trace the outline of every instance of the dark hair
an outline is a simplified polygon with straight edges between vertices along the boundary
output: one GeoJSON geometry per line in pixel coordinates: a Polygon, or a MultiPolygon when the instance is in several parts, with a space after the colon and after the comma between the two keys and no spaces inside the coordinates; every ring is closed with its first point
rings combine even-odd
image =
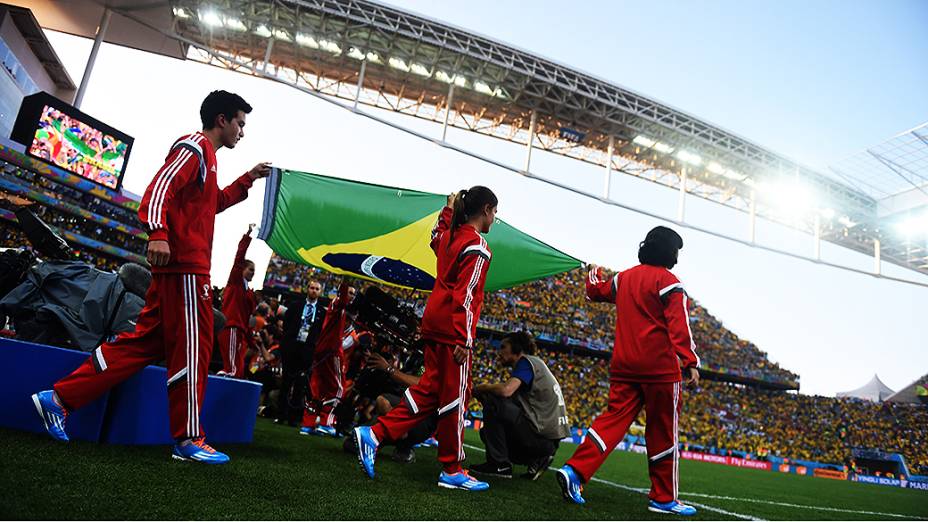
{"type": "Polygon", "coordinates": [[[680,235],[672,229],[662,226],[657,226],[648,233],[644,241],[639,244],[638,259],[643,264],[657,266],[661,266],[669,269],[674,267],[677,262],[679,249],[683,248],[683,241],[680,235]]]}
{"type": "Polygon", "coordinates": [[[472,216],[483,210],[486,205],[493,207],[497,206],[498,200],[494,193],[487,187],[478,185],[467,189],[461,190],[458,194],[453,204],[453,212],[450,229],[450,238],[453,239],[453,235],[456,229],[467,221],[472,216]]]}
{"type": "Polygon", "coordinates": [[[249,265],[256,266],[254,262],[248,259],[246,259],[245,258],[244,263],[246,266],[249,265]]]}
{"type": "Polygon", "coordinates": [[[531,355],[535,353],[536,349],[536,344],[534,338],[528,333],[524,331],[520,331],[518,332],[510,333],[501,340],[508,343],[513,352],[518,355],[524,354],[531,355]]]}
{"type": "Polygon", "coordinates": [[[252,107],[239,95],[222,90],[217,90],[211,92],[203,101],[201,105],[200,112],[201,122],[205,131],[215,127],[215,120],[220,114],[224,115],[227,120],[232,120],[240,110],[247,114],[252,111],[252,107]]]}

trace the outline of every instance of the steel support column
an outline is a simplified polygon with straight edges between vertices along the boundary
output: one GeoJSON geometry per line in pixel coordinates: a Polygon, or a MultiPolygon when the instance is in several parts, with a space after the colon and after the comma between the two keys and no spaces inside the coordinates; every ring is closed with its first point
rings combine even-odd
{"type": "Polygon", "coordinates": [[[612,165],[614,150],[614,136],[610,136],[609,139],[607,151],[607,155],[606,170],[604,182],[604,192],[603,197],[608,200],[610,196],[611,183],[612,165]]]}
{"type": "Polygon", "coordinates": [[[678,205],[678,221],[682,223],[685,219],[685,206],[686,192],[687,174],[687,170],[684,166],[681,170],[680,179],[679,204],[678,205]]]}
{"type": "Polygon", "coordinates": [[[530,123],[529,130],[529,136],[527,146],[527,151],[526,162],[524,171],[525,175],[530,173],[530,165],[536,126],[537,118],[537,112],[533,109],[531,113],[530,123]]]}
{"type": "Polygon", "coordinates": [[[819,215],[815,215],[814,222],[814,257],[817,261],[821,259],[821,223],[819,215]]]}
{"type": "Polygon", "coordinates": [[[73,106],[80,108],[84,96],[91,76],[100,47],[104,39],[111,17],[112,11],[108,8],[104,8],[103,14],[97,29],[93,45],[84,70],[80,85],[75,95],[73,106]]]}
{"type": "Polygon", "coordinates": [[[881,274],[881,245],[879,239],[874,239],[874,272],[877,276],[881,274]]]}
{"type": "Polygon", "coordinates": [[[265,53],[262,68],[262,73],[266,73],[268,65],[272,51],[275,38],[273,37],[269,37],[268,42],[265,53]]]}
{"type": "Polygon", "coordinates": [[[449,84],[449,88],[446,100],[446,109],[443,122],[442,129],[442,136],[441,140],[443,143],[447,141],[446,140],[448,126],[450,115],[452,109],[454,90],[454,84],[453,82],[449,84]]]}
{"type": "Polygon", "coordinates": [[[357,111],[360,96],[363,88],[363,84],[365,76],[367,59],[363,59],[361,63],[361,67],[357,84],[357,88],[355,97],[353,105],[353,110],[357,111]]]}
{"type": "Polygon", "coordinates": [[[749,241],[753,244],[756,240],[756,192],[752,188],[750,195],[749,225],[749,241]]]}

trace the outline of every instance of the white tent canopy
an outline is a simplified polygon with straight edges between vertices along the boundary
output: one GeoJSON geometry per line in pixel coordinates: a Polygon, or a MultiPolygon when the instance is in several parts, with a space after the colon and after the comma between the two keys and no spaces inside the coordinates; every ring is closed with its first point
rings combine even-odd
{"type": "Polygon", "coordinates": [[[875,402],[881,402],[891,396],[894,392],[880,380],[878,376],[874,375],[872,379],[866,384],[854,390],[843,392],[839,392],[835,395],[840,398],[856,398],[869,400],[875,402]]]}

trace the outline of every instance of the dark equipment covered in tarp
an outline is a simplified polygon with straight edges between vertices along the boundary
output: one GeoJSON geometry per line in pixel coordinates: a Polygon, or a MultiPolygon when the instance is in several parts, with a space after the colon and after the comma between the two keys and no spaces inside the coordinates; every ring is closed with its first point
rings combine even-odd
{"type": "Polygon", "coordinates": [[[24,281],[0,300],[0,312],[12,320],[18,339],[53,345],[67,345],[89,352],[119,332],[133,331],[137,317],[144,305],[144,293],[151,280],[150,272],[139,265],[129,264],[123,266],[119,274],[104,272],[82,262],[55,260],[37,264],[29,269],[24,281]]]}

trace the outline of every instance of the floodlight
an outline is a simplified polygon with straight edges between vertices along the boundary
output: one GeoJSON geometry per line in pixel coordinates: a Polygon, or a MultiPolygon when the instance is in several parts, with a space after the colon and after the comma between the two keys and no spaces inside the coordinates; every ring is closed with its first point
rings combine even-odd
{"type": "Polygon", "coordinates": [[[207,11],[199,13],[199,17],[201,22],[211,27],[219,27],[223,25],[223,22],[219,14],[212,10],[207,10],[207,11]]]}
{"type": "Polygon", "coordinates": [[[174,16],[179,18],[183,18],[185,19],[190,17],[190,16],[183,8],[179,7],[174,7],[172,11],[174,16]]]}
{"type": "Polygon", "coordinates": [[[284,41],[290,42],[291,41],[291,37],[284,31],[280,29],[274,29],[272,33],[275,38],[279,40],[284,41]]]}
{"type": "Polygon", "coordinates": [[[410,71],[415,74],[422,76],[427,77],[431,76],[431,72],[423,65],[418,63],[411,63],[410,67],[410,71]]]}
{"type": "Polygon", "coordinates": [[[342,50],[335,42],[324,40],[319,40],[318,42],[320,48],[327,51],[337,55],[341,54],[342,50]]]}
{"type": "Polygon", "coordinates": [[[455,79],[447,73],[441,70],[437,70],[435,74],[436,79],[445,83],[451,83],[455,79]]]}
{"type": "Polygon", "coordinates": [[[409,72],[409,67],[404,60],[397,58],[391,57],[388,61],[389,65],[393,68],[404,71],[405,72],[409,72]]]}
{"type": "Polygon", "coordinates": [[[492,96],[497,96],[500,92],[500,88],[491,88],[488,84],[478,81],[474,81],[474,89],[479,92],[492,96]]]}
{"type": "Polygon", "coordinates": [[[745,181],[747,178],[747,176],[737,171],[730,169],[725,169],[722,175],[727,178],[736,181],[745,181]]]}
{"type": "Polygon", "coordinates": [[[230,29],[243,32],[247,31],[247,27],[241,20],[234,18],[225,18],[225,26],[230,29]]]}
{"type": "Polygon", "coordinates": [[[706,167],[706,170],[715,174],[721,175],[725,173],[726,169],[718,163],[714,161],[710,161],[706,167]]]}
{"type": "Polygon", "coordinates": [[[368,61],[375,63],[382,63],[380,58],[376,53],[372,52],[368,52],[366,55],[368,61]]]}
{"type": "Polygon", "coordinates": [[[761,185],[761,194],[772,203],[776,206],[778,210],[791,217],[796,217],[806,212],[813,207],[814,198],[810,189],[797,181],[782,181],[778,182],[766,182],[761,185]]]}
{"type": "Polygon", "coordinates": [[[694,165],[701,165],[702,161],[701,157],[694,153],[689,152],[684,150],[677,151],[676,157],[685,162],[694,165]]]}
{"type": "Polygon", "coordinates": [[[911,217],[899,222],[896,226],[897,230],[903,235],[908,238],[918,235],[924,234],[928,234],[928,213],[922,214],[924,215],[911,217]]]}
{"type": "Polygon", "coordinates": [[[858,224],[853,221],[847,216],[843,216],[837,220],[842,225],[848,228],[852,228],[858,224]]]}
{"type": "Polygon", "coordinates": [[[654,144],[653,148],[659,152],[667,154],[673,152],[674,148],[671,146],[662,142],[658,142],[654,144]]]}
{"type": "Polygon", "coordinates": [[[264,37],[266,38],[271,36],[272,34],[270,30],[264,24],[260,24],[254,31],[255,34],[259,36],[264,37]]]}
{"type": "Polygon", "coordinates": [[[357,60],[364,60],[366,55],[357,49],[358,48],[350,47],[349,52],[348,51],[347,56],[357,60]]]}
{"type": "Polygon", "coordinates": [[[647,137],[643,135],[639,135],[634,138],[633,143],[635,143],[649,148],[654,146],[656,142],[647,137]]]}

